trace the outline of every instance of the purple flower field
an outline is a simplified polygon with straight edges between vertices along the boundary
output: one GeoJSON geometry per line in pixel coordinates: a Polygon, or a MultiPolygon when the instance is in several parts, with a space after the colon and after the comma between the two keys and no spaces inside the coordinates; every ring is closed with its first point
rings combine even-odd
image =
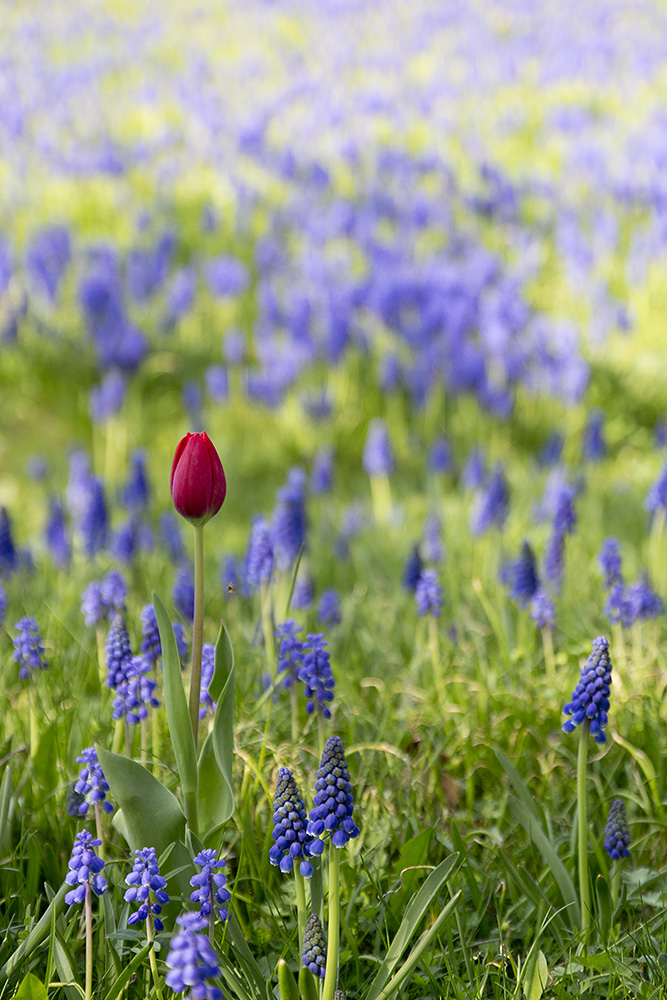
{"type": "Polygon", "coordinates": [[[10,4],[0,17],[0,944],[0,995],[19,1000],[204,998],[238,1000],[445,1000],[662,997],[667,989],[667,747],[665,737],[667,557],[667,8],[656,2],[363,0],[54,4],[10,4]]]}

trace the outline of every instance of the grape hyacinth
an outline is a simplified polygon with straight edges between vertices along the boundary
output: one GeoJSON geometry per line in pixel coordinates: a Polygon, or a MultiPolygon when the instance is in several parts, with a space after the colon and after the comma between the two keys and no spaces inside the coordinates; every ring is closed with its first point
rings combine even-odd
{"type": "Polygon", "coordinates": [[[116,571],[110,571],[103,581],[93,581],[87,585],[81,595],[81,610],[84,615],[85,625],[90,626],[96,626],[105,618],[124,610],[127,587],[121,574],[116,571]]]}
{"type": "Polygon", "coordinates": [[[291,771],[283,767],[279,771],[273,806],[273,817],[274,827],[273,831],[274,845],[269,852],[270,864],[280,867],[282,873],[292,873],[294,861],[301,858],[299,870],[302,877],[309,878],[313,875],[313,867],[307,859],[310,855],[310,846],[315,837],[307,831],[307,814],[301,794],[291,771]]]}
{"type": "Polygon", "coordinates": [[[80,524],[84,552],[89,558],[93,558],[95,554],[105,548],[107,544],[109,527],[108,514],[103,485],[100,479],[93,477],[88,481],[87,500],[80,524]]]}
{"type": "Polygon", "coordinates": [[[590,731],[597,743],[601,744],[607,741],[603,729],[607,725],[612,666],[609,655],[609,643],[605,636],[594,639],[591,653],[581,670],[580,679],[569,702],[563,707],[563,714],[572,716],[561,725],[564,732],[569,733],[586,720],[590,721],[590,731]]]}
{"type": "Polygon", "coordinates": [[[291,601],[292,608],[299,610],[307,610],[312,607],[315,591],[313,579],[306,568],[302,567],[298,572],[293,591],[291,601]]]}
{"type": "Polygon", "coordinates": [[[105,660],[107,669],[106,684],[109,688],[116,689],[128,678],[132,662],[132,656],[128,631],[124,615],[117,613],[112,620],[105,642],[105,660]]]}
{"type": "Polygon", "coordinates": [[[85,815],[88,811],[90,803],[94,804],[101,803],[103,810],[107,813],[113,812],[114,806],[106,798],[109,787],[98,759],[96,748],[92,746],[83,749],[76,759],[78,763],[84,764],[74,785],[74,792],[81,797],[77,808],[78,815],[85,815]]]}
{"type": "Polygon", "coordinates": [[[323,929],[319,917],[313,913],[307,919],[302,950],[302,966],[310,971],[316,977],[324,979],[326,970],[327,947],[323,929]]]}
{"type": "Polygon", "coordinates": [[[258,589],[261,583],[269,580],[272,574],[274,558],[274,546],[272,532],[269,524],[264,517],[259,516],[253,520],[246,558],[246,579],[252,591],[258,589]]]}
{"type": "Polygon", "coordinates": [[[576,517],[573,504],[575,493],[574,488],[566,484],[561,489],[557,500],[551,536],[548,543],[544,561],[544,575],[552,591],[557,594],[561,589],[564,564],[565,535],[573,533],[576,522],[576,517]]]}
{"type": "Polygon", "coordinates": [[[362,462],[364,470],[369,477],[390,475],[393,469],[394,462],[387,427],[385,421],[379,417],[370,422],[363,451],[362,462]]]}
{"type": "Polygon", "coordinates": [[[221,976],[218,960],[205,933],[200,933],[207,928],[207,922],[200,912],[184,912],[176,921],[182,930],[171,938],[170,947],[166,960],[168,971],[165,977],[165,984],[176,993],[187,993],[187,1000],[222,1000],[222,990],[206,981],[221,976]]]}
{"type": "Polygon", "coordinates": [[[0,627],[2,627],[6,613],[8,601],[6,592],[0,580],[0,627]]]}
{"type": "Polygon", "coordinates": [[[306,708],[309,715],[316,710],[327,719],[332,716],[327,704],[333,700],[333,690],[335,686],[335,681],[331,670],[329,653],[324,649],[327,645],[322,633],[307,635],[304,645],[304,656],[302,665],[297,674],[298,678],[305,683],[305,693],[308,700],[306,708]]]}
{"type": "Polygon", "coordinates": [[[49,665],[45,658],[45,653],[35,616],[21,618],[14,626],[17,633],[13,639],[14,651],[12,659],[19,664],[19,679],[24,680],[32,676],[33,671],[37,669],[43,670],[48,669],[49,665]]]}
{"type": "Polygon", "coordinates": [[[418,544],[415,544],[405,564],[402,581],[404,589],[414,594],[423,569],[423,563],[418,544]]]}
{"type": "Polygon", "coordinates": [[[657,478],[652,485],[647,495],[645,503],[645,507],[649,512],[654,512],[667,509],[667,462],[666,462],[657,478]]]}
{"type": "Polygon", "coordinates": [[[65,880],[67,884],[74,887],[65,895],[64,900],[67,905],[81,904],[85,901],[87,883],[97,896],[104,894],[108,887],[106,878],[100,874],[104,867],[104,861],[96,856],[94,848],[101,844],[101,840],[93,838],[91,833],[84,829],[76,836],[71,857],[68,863],[69,870],[65,880]]]}
{"type": "Polygon", "coordinates": [[[135,859],[132,871],[126,876],[125,881],[130,887],[125,893],[123,898],[127,902],[138,902],[140,907],[128,917],[128,925],[146,921],[149,915],[153,915],[153,923],[156,931],[163,931],[163,924],[159,917],[163,906],[169,903],[170,899],[168,894],[165,890],[167,884],[165,879],[160,874],[155,850],[152,846],[135,850],[135,859]]]}
{"type": "Polygon", "coordinates": [[[603,575],[605,588],[609,590],[616,584],[623,583],[623,578],[621,569],[622,563],[619,543],[617,539],[610,537],[604,540],[602,547],[598,556],[598,564],[603,575]]]}
{"type": "Polygon", "coordinates": [[[0,575],[9,575],[18,567],[19,557],[13,539],[11,524],[8,512],[5,507],[0,507],[0,575]]]}
{"type": "Polygon", "coordinates": [[[297,681],[299,672],[303,665],[304,645],[297,637],[297,633],[301,631],[302,626],[298,624],[292,619],[288,619],[275,630],[275,637],[279,640],[277,649],[278,655],[278,662],[277,673],[285,675],[282,679],[282,687],[290,688],[297,681]]]}
{"type": "Polygon", "coordinates": [[[221,921],[227,920],[229,914],[225,904],[229,902],[231,896],[229,891],[226,887],[226,877],[217,869],[225,867],[225,861],[218,858],[216,849],[204,849],[194,857],[194,864],[202,868],[202,871],[193,876],[190,880],[190,885],[196,888],[190,897],[191,901],[198,903],[200,907],[200,912],[203,917],[210,918],[214,906],[221,921]]]}
{"type": "Polygon", "coordinates": [[[612,804],[605,828],[605,835],[604,846],[611,860],[618,860],[630,856],[630,836],[625,807],[621,799],[615,799],[612,804]]]}
{"type": "Polygon", "coordinates": [[[498,463],[487,483],[485,489],[478,494],[470,517],[470,529],[473,537],[479,537],[494,525],[502,530],[507,517],[509,505],[509,490],[502,466],[498,463]]]}
{"type": "Polygon", "coordinates": [[[150,662],[142,656],[138,655],[131,658],[126,672],[125,679],[116,686],[116,697],[113,703],[112,721],[116,721],[122,718],[130,725],[135,725],[147,718],[149,707],[154,708],[159,707],[159,702],[155,697],[156,682],[147,675],[151,668],[150,662]]]}
{"type": "MultiPolygon", "coordinates": [[[[335,847],[340,848],[359,835],[359,831],[352,818],[354,809],[351,780],[341,738],[334,735],[327,740],[317,773],[315,788],[314,807],[310,812],[307,831],[317,838],[330,837],[335,847]]],[[[323,845],[320,838],[320,847],[315,842],[311,847],[311,854],[321,853],[323,845]]]]}
{"type": "Polygon", "coordinates": [[[49,502],[49,517],[45,529],[45,541],[56,566],[62,570],[69,562],[71,554],[71,548],[67,533],[64,508],[61,502],[56,498],[52,498],[49,502]]]}
{"type": "Polygon", "coordinates": [[[442,608],[443,600],[443,589],[439,582],[436,571],[429,569],[424,569],[421,573],[416,585],[415,594],[419,616],[431,615],[435,618],[439,616],[442,608]]]}
{"type": "Polygon", "coordinates": [[[188,567],[183,567],[179,571],[175,582],[172,589],[172,598],[174,606],[181,617],[188,623],[192,623],[194,618],[195,589],[192,574],[188,567]]]}
{"type": "Polygon", "coordinates": [[[201,721],[205,718],[209,707],[214,714],[217,705],[210,696],[209,692],[209,688],[215,669],[215,647],[210,643],[204,643],[202,649],[202,662],[200,688],[200,702],[199,717],[201,721]]]}
{"type": "Polygon", "coordinates": [[[305,474],[301,468],[296,467],[289,471],[286,485],[278,491],[276,508],[273,513],[271,527],[276,563],[280,569],[287,570],[294,561],[305,544],[307,528],[305,504],[305,474]]]}
{"type": "Polygon", "coordinates": [[[553,600],[543,587],[539,586],[530,603],[530,616],[538,628],[552,630],[555,628],[555,611],[553,600]]]}
{"type": "Polygon", "coordinates": [[[318,605],[317,613],[319,618],[324,625],[331,627],[341,623],[341,614],[340,599],[336,590],[332,589],[326,589],[321,595],[318,605]]]}
{"type": "Polygon", "coordinates": [[[139,651],[152,666],[156,665],[161,657],[162,653],[160,635],[153,603],[145,605],[140,614],[140,619],[142,626],[142,635],[139,647],[139,651]]]}
{"type": "Polygon", "coordinates": [[[535,555],[529,542],[524,540],[521,547],[521,551],[518,559],[510,564],[508,574],[508,581],[510,589],[510,597],[518,603],[521,608],[525,608],[534,597],[539,587],[539,581],[537,573],[535,555]]]}

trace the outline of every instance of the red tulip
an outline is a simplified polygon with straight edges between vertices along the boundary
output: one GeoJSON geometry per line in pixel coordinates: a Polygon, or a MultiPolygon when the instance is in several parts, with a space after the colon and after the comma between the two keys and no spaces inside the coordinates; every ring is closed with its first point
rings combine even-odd
{"type": "Polygon", "coordinates": [[[174,505],[179,514],[195,526],[203,525],[220,510],[226,496],[226,479],[220,459],[214,446],[205,432],[193,434],[189,433],[179,442],[174,457],[171,474],[171,493],[174,505]]]}

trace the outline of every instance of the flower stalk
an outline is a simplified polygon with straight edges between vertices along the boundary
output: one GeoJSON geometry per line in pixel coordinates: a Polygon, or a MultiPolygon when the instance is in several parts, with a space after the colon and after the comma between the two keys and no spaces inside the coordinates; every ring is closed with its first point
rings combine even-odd
{"type": "Polygon", "coordinates": [[[590,729],[590,722],[586,718],[581,729],[578,753],[577,776],[578,837],[578,854],[579,888],[581,916],[582,946],[586,946],[589,934],[591,911],[587,847],[587,811],[586,788],[586,772],[588,756],[588,740],[590,729]]]}
{"type": "Polygon", "coordinates": [[[190,687],[189,698],[189,709],[196,751],[198,747],[199,709],[200,705],[201,673],[203,643],[204,569],[203,525],[194,525],[194,583],[195,593],[190,687]]]}

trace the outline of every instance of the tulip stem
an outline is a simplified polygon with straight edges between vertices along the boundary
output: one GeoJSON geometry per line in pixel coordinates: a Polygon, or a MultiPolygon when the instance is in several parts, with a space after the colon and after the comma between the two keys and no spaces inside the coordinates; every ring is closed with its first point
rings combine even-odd
{"type": "Polygon", "coordinates": [[[198,735],[203,637],[203,598],[204,594],[203,537],[203,525],[194,525],[194,612],[189,707],[195,747],[195,752],[198,747],[198,735]]]}
{"type": "Polygon", "coordinates": [[[588,740],[590,729],[590,720],[585,719],[581,728],[578,756],[577,781],[578,831],[578,860],[581,918],[582,944],[585,948],[588,939],[590,922],[590,902],[589,879],[587,849],[587,813],[586,790],[586,773],[588,753],[588,740]]]}

